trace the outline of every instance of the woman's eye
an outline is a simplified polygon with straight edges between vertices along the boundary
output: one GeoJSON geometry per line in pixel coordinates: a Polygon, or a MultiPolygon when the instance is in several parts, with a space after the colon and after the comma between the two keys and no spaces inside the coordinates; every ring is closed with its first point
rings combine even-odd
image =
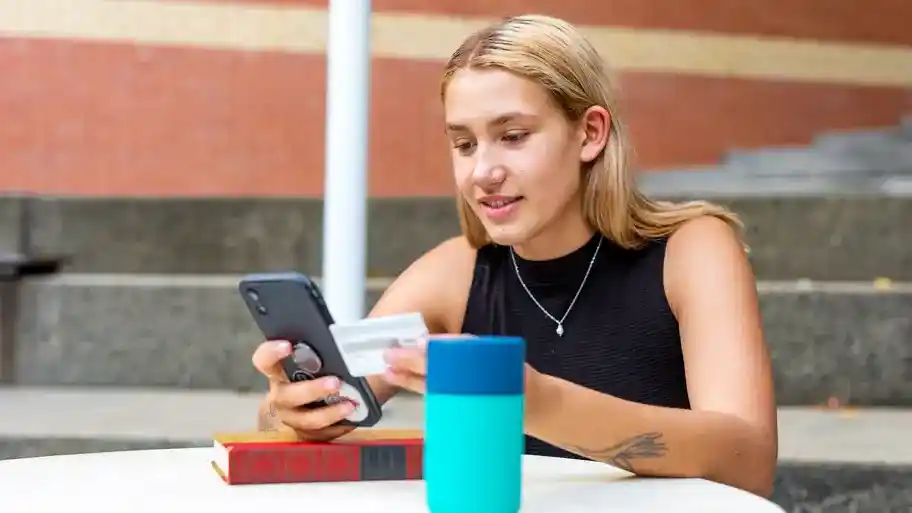
{"type": "Polygon", "coordinates": [[[457,142],[452,146],[461,154],[467,154],[471,152],[474,148],[474,143],[468,142],[457,142]]]}
{"type": "Polygon", "coordinates": [[[514,143],[523,141],[529,134],[526,132],[512,132],[504,135],[503,139],[508,142],[514,143]]]}

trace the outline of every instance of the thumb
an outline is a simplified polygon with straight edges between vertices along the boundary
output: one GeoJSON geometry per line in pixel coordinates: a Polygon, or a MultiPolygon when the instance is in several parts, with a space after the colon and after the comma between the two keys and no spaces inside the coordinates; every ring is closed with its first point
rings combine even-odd
{"type": "Polygon", "coordinates": [[[291,354],[292,350],[290,342],[278,340],[280,341],[267,341],[260,344],[253,354],[252,361],[255,368],[272,382],[287,382],[288,380],[280,361],[291,354]]]}

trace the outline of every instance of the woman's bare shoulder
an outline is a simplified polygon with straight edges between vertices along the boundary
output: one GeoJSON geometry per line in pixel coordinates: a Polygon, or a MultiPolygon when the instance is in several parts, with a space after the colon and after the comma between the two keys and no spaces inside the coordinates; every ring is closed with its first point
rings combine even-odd
{"type": "Polygon", "coordinates": [[[465,237],[459,236],[445,240],[423,254],[405,269],[386,290],[371,313],[372,316],[420,311],[430,330],[437,333],[456,332],[461,328],[462,320],[473,276],[476,251],[468,242],[465,237]]]}

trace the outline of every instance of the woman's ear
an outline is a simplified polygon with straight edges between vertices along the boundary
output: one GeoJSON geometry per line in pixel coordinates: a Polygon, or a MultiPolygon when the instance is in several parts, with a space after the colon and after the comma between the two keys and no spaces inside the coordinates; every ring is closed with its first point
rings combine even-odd
{"type": "Polygon", "coordinates": [[[582,140],[580,160],[585,163],[590,163],[599,157],[607,143],[610,132],[611,122],[611,115],[605,108],[598,106],[591,106],[583,115],[580,121],[580,135],[582,140]]]}

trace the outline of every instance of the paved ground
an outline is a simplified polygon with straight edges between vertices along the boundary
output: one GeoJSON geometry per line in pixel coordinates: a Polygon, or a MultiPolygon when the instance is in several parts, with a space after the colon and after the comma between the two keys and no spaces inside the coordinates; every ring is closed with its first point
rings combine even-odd
{"type": "MultiPolygon", "coordinates": [[[[246,430],[253,428],[259,396],[215,391],[175,391],[136,389],[131,390],[28,388],[0,388],[0,438],[85,438],[115,440],[154,440],[193,441],[208,440],[214,431],[246,430]]],[[[912,446],[907,441],[912,429],[912,410],[865,409],[831,411],[807,408],[781,408],[780,413],[780,459],[784,462],[831,462],[903,465],[912,464],[912,446]]],[[[387,405],[381,425],[389,427],[421,427],[423,402],[417,396],[401,396],[387,405]]]]}

